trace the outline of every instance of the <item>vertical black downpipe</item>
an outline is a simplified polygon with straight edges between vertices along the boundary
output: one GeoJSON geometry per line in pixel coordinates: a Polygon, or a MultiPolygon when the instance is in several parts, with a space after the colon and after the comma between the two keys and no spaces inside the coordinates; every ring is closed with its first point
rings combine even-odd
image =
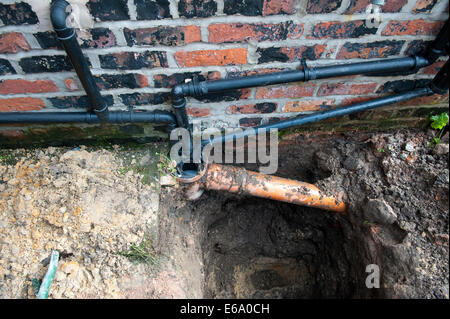
{"type": "Polygon", "coordinates": [[[70,12],[70,4],[64,0],[56,0],[52,2],[51,11],[51,21],[58,38],[62,43],[65,50],[86,92],[92,107],[92,111],[103,121],[107,121],[109,113],[108,111],[108,107],[100,93],[91,72],[87,61],[82,52],[77,40],[76,34],[74,29],[67,26],[66,20],[70,12]]]}

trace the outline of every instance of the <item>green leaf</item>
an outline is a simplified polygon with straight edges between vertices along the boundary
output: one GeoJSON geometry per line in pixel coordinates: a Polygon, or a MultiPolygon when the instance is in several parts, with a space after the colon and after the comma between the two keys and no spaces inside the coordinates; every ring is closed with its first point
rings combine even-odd
{"type": "Polygon", "coordinates": [[[448,113],[444,112],[439,115],[435,115],[430,117],[431,122],[431,126],[433,129],[440,130],[444,127],[446,126],[449,121],[449,117],[448,113]]]}

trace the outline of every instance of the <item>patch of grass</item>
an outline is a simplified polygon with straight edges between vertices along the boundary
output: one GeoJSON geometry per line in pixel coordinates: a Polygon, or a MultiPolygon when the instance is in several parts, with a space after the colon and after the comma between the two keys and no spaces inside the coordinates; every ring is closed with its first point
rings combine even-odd
{"type": "Polygon", "coordinates": [[[166,175],[170,175],[175,177],[177,172],[176,167],[177,166],[176,162],[172,160],[167,156],[163,154],[156,153],[156,155],[160,154],[160,159],[157,165],[158,170],[160,177],[166,175]]]}
{"type": "Polygon", "coordinates": [[[127,258],[132,262],[136,264],[137,263],[144,263],[151,266],[155,266],[159,264],[160,257],[156,251],[154,247],[154,240],[153,236],[147,235],[143,240],[143,241],[138,244],[132,244],[128,250],[120,252],[119,254],[127,258]]]}
{"type": "Polygon", "coordinates": [[[12,153],[5,150],[0,150],[0,161],[2,164],[9,165],[14,165],[18,162],[18,158],[12,153]]]}

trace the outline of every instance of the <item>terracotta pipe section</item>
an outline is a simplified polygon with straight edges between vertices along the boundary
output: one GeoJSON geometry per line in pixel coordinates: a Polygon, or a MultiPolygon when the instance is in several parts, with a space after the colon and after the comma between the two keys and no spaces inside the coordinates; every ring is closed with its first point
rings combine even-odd
{"type": "Polygon", "coordinates": [[[244,169],[240,167],[226,166],[215,164],[209,164],[200,179],[194,182],[189,191],[191,195],[198,197],[198,190],[202,188],[210,190],[225,191],[241,194],[245,194],[304,206],[313,207],[344,214],[346,211],[346,207],[345,203],[335,197],[326,195],[314,185],[308,183],[262,174],[244,169]]]}

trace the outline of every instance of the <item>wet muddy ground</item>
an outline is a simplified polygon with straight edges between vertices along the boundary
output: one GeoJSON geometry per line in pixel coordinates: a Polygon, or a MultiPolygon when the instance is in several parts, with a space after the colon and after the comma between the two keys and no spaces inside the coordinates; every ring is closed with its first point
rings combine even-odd
{"type": "MultiPolygon", "coordinates": [[[[281,137],[279,167],[276,175],[311,183],[331,194],[341,193],[349,208],[345,215],[268,200],[207,190],[197,201],[187,201],[184,196],[184,186],[164,182],[162,187],[157,182],[167,165],[156,165],[161,154],[168,150],[162,145],[146,145],[136,149],[60,148],[2,151],[0,167],[0,298],[34,298],[32,279],[40,280],[45,273],[51,249],[59,250],[62,257],[50,294],[51,298],[367,298],[449,298],[448,134],[437,147],[429,147],[433,132],[407,130],[390,133],[313,134],[293,134],[281,137]],[[380,270],[380,289],[367,289],[367,265],[377,265],[380,270]],[[130,258],[135,247],[146,250],[148,259],[130,258]]],[[[245,167],[257,170],[254,164],[245,167]]]]}

